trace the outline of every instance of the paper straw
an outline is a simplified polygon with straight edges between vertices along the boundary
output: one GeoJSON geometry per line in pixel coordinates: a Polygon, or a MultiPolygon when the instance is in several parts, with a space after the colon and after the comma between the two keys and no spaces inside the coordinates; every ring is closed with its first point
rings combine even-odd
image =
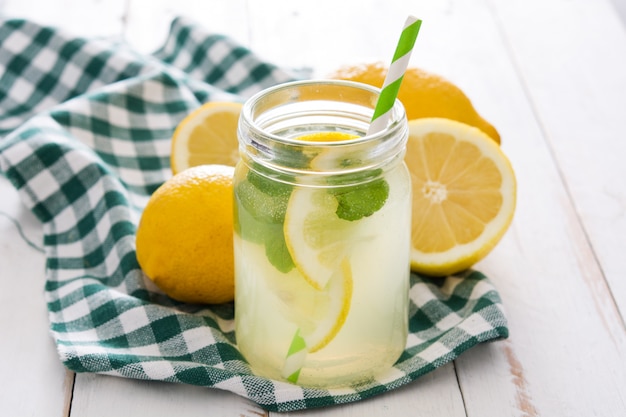
{"type": "Polygon", "coordinates": [[[296,383],[299,377],[302,365],[303,364],[307,354],[307,347],[305,341],[300,334],[300,329],[298,329],[295,334],[290,345],[283,368],[282,376],[292,383],[296,383]]]}
{"type": "Polygon", "coordinates": [[[391,63],[382,87],[367,134],[373,134],[384,129],[388,121],[390,115],[390,111],[395,103],[401,83],[409,61],[422,21],[410,15],[406,20],[391,63]]]}
{"type": "MultiPolygon", "coordinates": [[[[382,87],[367,134],[372,134],[384,129],[388,121],[390,111],[394,104],[414,46],[422,21],[410,15],[406,20],[390,66],[382,87]]],[[[297,383],[302,366],[308,353],[308,348],[304,339],[298,328],[291,342],[283,367],[282,376],[291,382],[297,383]]]]}

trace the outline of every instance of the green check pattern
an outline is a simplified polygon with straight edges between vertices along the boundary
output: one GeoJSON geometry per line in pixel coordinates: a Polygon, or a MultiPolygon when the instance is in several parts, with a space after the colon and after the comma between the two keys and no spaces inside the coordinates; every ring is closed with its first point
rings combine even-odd
{"type": "Polygon", "coordinates": [[[394,367],[369,383],[329,390],[308,389],[255,376],[236,347],[232,304],[205,306],[181,304],[166,297],[144,277],[135,257],[135,232],[142,209],[151,193],[172,174],[169,168],[170,138],[176,125],[192,110],[210,100],[241,101],[265,87],[293,79],[293,75],[258,58],[253,52],[220,35],[208,33],[190,21],[175,19],[165,45],[151,56],[138,54],[126,44],[105,39],[81,39],[55,29],[20,20],[0,21],[0,171],[13,183],[25,205],[41,220],[46,261],[45,290],[51,330],[61,361],[74,372],[92,372],[130,378],[186,383],[231,391],[273,411],[289,411],[352,402],[380,394],[406,384],[458,357],[461,353],[481,342],[508,337],[508,327],[499,296],[491,282],[477,270],[439,280],[411,275],[410,333],[405,351],[394,367]]]}

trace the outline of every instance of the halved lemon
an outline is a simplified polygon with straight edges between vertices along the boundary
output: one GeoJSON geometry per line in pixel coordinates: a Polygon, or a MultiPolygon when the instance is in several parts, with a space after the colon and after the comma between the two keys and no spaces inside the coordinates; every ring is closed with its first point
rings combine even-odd
{"type": "Polygon", "coordinates": [[[508,159],[499,146],[488,136],[477,128],[448,119],[436,118],[409,120],[409,137],[405,161],[411,174],[413,192],[411,269],[429,275],[444,276],[467,269],[488,254],[502,237],[512,221],[516,203],[516,182],[514,172],[508,159]]]}
{"type": "Polygon", "coordinates": [[[242,104],[231,102],[207,102],[184,118],[176,129],[172,137],[171,154],[171,168],[174,174],[182,171],[187,168],[199,165],[213,164],[235,166],[239,158],[237,134],[237,126],[242,104]]]}

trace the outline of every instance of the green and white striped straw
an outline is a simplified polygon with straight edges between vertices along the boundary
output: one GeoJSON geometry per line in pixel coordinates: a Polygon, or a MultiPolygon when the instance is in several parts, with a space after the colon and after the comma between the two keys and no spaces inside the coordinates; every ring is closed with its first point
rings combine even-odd
{"type": "MultiPolygon", "coordinates": [[[[378,99],[367,135],[372,134],[384,129],[389,117],[389,112],[395,103],[404,73],[408,65],[409,59],[421,25],[421,21],[410,15],[406,21],[404,26],[390,66],[378,99]]],[[[294,384],[298,382],[299,375],[308,353],[306,342],[298,329],[294,335],[283,365],[283,377],[294,384]]]]}
{"type": "Polygon", "coordinates": [[[297,383],[302,366],[308,353],[306,343],[302,336],[300,334],[300,329],[298,329],[295,334],[290,345],[283,368],[282,376],[292,383],[297,383]]]}
{"type": "Polygon", "coordinates": [[[410,15],[406,20],[391,63],[382,87],[367,134],[369,135],[380,131],[384,129],[389,119],[389,113],[393,106],[397,97],[404,74],[407,68],[413,48],[421,26],[422,21],[410,15]]]}

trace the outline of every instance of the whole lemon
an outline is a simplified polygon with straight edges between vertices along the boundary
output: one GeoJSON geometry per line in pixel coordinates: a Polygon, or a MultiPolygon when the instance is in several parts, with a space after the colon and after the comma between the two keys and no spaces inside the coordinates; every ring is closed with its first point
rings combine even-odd
{"type": "Polygon", "coordinates": [[[170,297],[182,302],[212,304],[228,302],[234,299],[233,213],[233,180],[234,168],[221,165],[203,165],[184,170],[163,183],[151,196],[141,217],[136,236],[136,251],[137,259],[144,273],[162,290],[170,297]]]}
{"type": "MultiPolygon", "coordinates": [[[[452,119],[478,128],[488,135],[496,142],[500,144],[500,136],[496,129],[478,114],[470,100],[461,89],[443,77],[411,66],[405,73],[398,94],[398,98],[404,106],[409,120],[435,117],[452,119]]],[[[366,64],[345,66],[330,75],[331,78],[355,81],[381,88],[388,70],[384,64],[378,62],[366,64]]]]}

